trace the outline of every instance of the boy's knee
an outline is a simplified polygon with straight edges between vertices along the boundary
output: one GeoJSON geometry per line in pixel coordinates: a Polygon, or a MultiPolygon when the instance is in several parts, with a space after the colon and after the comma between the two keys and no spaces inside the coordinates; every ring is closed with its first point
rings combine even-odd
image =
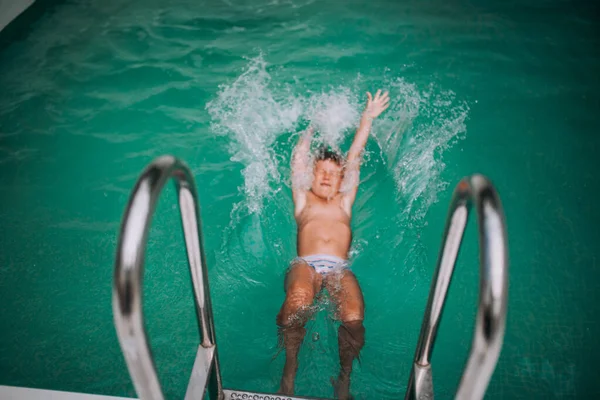
{"type": "Polygon", "coordinates": [[[346,330],[351,333],[355,334],[359,334],[360,336],[364,336],[365,329],[362,320],[352,320],[350,321],[345,321],[340,325],[346,330]]]}
{"type": "Polygon", "coordinates": [[[358,307],[352,308],[347,307],[344,309],[339,311],[339,316],[340,321],[344,324],[352,324],[356,322],[362,322],[364,318],[364,313],[363,309],[358,307]]]}

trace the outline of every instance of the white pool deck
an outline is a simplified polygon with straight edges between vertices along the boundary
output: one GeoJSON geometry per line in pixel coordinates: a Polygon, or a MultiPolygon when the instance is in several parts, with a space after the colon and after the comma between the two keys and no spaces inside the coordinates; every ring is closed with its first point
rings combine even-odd
{"type": "Polygon", "coordinates": [[[0,386],[0,399],[5,400],[85,400],[131,400],[130,398],[109,396],[89,394],[69,392],[18,387],[6,386],[0,386]]]}
{"type": "Polygon", "coordinates": [[[5,28],[8,24],[18,16],[25,10],[34,3],[34,0],[0,0],[0,31],[5,28]]]}

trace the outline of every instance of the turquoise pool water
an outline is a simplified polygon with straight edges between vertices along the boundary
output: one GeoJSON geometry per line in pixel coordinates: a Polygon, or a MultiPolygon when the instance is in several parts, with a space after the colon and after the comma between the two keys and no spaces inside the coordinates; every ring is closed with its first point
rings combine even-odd
{"type": "MultiPolygon", "coordinates": [[[[403,397],[453,187],[461,177],[478,171],[493,179],[503,201],[508,222],[511,268],[506,341],[486,398],[592,398],[600,394],[594,365],[599,356],[600,313],[599,211],[593,199],[600,191],[597,155],[600,148],[598,7],[593,3],[548,1],[507,2],[495,1],[322,2],[314,1],[110,1],[69,1],[51,6],[0,53],[0,296],[0,384],[127,396],[135,396],[114,331],[110,299],[116,236],[127,198],[141,169],[156,156],[173,153],[191,165],[198,183],[223,379],[226,387],[271,392],[276,391],[284,357],[277,357],[275,316],[282,301],[284,271],[296,248],[288,165],[296,133],[311,120],[319,124],[322,139],[347,149],[366,90],[388,89],[393,100],[390,108],[374,126],[354,213],[353,268],[363,288],[366,304],[367,341],[351,388],[357,399],[390,399],[403,397]]],[[[144,292],[148,328],[159,373],[169,399],[184,395],[198,340],[191,289],[173,189],[169,187],[160,202],[149,239],[144,292]]],[[[439,398],[450,398],[456,387],[470,346],[478,287],[476,231],[472,222],[467,231],[434,352],[434,380],[439,398]]],[[[331,397],[329,378],[337,373],[336,329],[324,310],[310,323],[297,380],[298,395],[331,397]]]]}

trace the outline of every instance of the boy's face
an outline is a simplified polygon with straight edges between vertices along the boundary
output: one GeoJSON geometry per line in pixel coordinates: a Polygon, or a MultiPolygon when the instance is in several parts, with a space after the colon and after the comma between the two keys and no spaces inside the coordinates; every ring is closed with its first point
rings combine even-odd
{"type": "Polygon", "coordinates": [[[343,168],[332,160],[320,160],[315,163],[314,170],[314,178],[312,184],[311,191],[318,197],[325,199],[333,198],[339,191],[343,177],[343,168]]]}

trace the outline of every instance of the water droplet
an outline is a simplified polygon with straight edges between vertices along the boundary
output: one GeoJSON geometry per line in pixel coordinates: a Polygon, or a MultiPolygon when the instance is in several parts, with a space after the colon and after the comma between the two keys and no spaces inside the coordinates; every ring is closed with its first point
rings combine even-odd
{"type": "Polygon", "coordinates": [[[316,342],[317,341],[319,340],[320,336],[318,332],[314,332],[312,336],[312,340],[316,342]]]}

